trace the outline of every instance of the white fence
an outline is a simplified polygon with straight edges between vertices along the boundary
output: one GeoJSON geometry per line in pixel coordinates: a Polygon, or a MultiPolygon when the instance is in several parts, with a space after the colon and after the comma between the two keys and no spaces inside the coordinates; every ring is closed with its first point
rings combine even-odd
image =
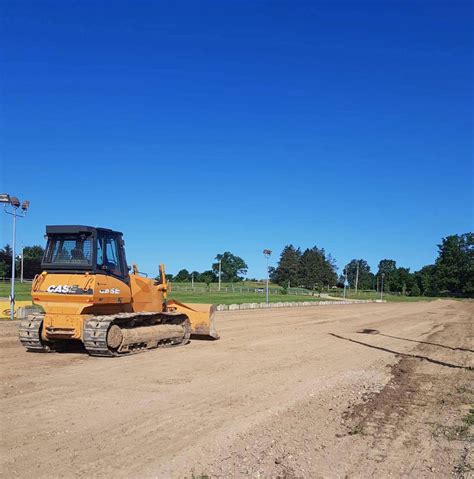
{"type": "MultiPolygon", "coordinates": [[[[266,287],[247,287],[237,286],[233,287],[229,286],[222,286],[220,290],[217,285],[213,284],[209,287],[201,286],[197,286],[193,287],[188,285],[183,285],[172,283],[171,286],[171,291],[181,292],[212,293],[220,293],[224,292],[229,293],[254,293],[266,295],[266,287]]],[[[290,288],[286,290],[286,294],[291,295],[319,296],[319,293],[314,292],[300,288],[290,288]]],[[[282,294],[283,288],[270,287],[269,290],[269,295],[282,294]]],[[[325,292],[320,295],[324,296],[325,292]]]]}

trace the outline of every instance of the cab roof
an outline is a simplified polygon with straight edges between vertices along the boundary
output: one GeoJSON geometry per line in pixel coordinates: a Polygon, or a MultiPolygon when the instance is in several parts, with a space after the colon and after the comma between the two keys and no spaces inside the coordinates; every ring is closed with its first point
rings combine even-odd
{"type": "Polygon", "coordinates": [[[122,232],[116,231],[109,229],[100,227],[96,227],[83,225],[50,225],[46,227],[46,235],[55,234],[72,234],[89,233],[93,234],[97,232],[111,233],[116,234],[122,235],[122,232]]]}

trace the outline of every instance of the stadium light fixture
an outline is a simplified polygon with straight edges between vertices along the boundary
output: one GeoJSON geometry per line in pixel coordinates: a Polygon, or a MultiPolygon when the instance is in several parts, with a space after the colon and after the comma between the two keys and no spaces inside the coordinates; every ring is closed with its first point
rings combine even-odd
{"type": "Polygon", "coordinates": [[[20,202],[18,198],[16,197],[10,197],[10,203],[12,207],[17,208],[20,206],[20,202]]]}

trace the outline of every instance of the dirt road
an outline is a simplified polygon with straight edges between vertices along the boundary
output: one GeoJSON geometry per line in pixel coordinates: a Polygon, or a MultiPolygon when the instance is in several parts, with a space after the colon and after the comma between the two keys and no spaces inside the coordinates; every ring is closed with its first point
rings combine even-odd
{"type": "Polygon", "coordinates": [[[473,387],[473,303],[448,301],[350,305],[220,313],[216,323],[222,339],[215,342],[195,341],[184,347],[113,359],[90,357],[81,353],[34,354],[23,351],[16,339],[16,324],[0,322],[1,436],[0,477],[200,477],[205,474],[214,477],[382,477],[391,476],[444,477],[454,474],[466,478],[472,463],[468,429],[462,429],[462,417],[468,413],[473,387]]]}

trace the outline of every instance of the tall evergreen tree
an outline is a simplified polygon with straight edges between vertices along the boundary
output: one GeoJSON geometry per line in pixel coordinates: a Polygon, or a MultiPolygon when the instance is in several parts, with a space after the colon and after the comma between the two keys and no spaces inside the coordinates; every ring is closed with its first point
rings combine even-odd
{"type": "Polygon", "coordinates": [[[292,244],[285,246],[282,252],[277,267],[271,270],[271,277],[272,281],[282,286],[299,286],[299,273],[301,254],[301,250],[295,248],[292,244]]]}
{"type": "Polygon", "coordinates": [[[318,269],[320,269],[321,265],[320,259],[316,248],[307,249],[303,253],[301,257],[299,271],[300,284],[308,289],[316,289],[316,286],[320,286],[319,282],[319,278],[318,269]]]}
{"type": "Polygon", "coordinates": [[[324,273],[322,278],[324,286],[332,286],[336,285],[338,279],[337,274],[337,268],[336,261],[331,254],[327,254],[323,248],[321,251],[323,257],[323,261],[324,267],[323,269],[324,273]]]}
{"type": "Polygon", "coordinates": [[[327,286],[332,286],[336,284],[337,278],[334,261],[329,255],[327,258],[324,249],[318,249],[317,246],[304,251],[301,257],[299,270],[300,284],[309,289],[322,289],[327,286]]]}

